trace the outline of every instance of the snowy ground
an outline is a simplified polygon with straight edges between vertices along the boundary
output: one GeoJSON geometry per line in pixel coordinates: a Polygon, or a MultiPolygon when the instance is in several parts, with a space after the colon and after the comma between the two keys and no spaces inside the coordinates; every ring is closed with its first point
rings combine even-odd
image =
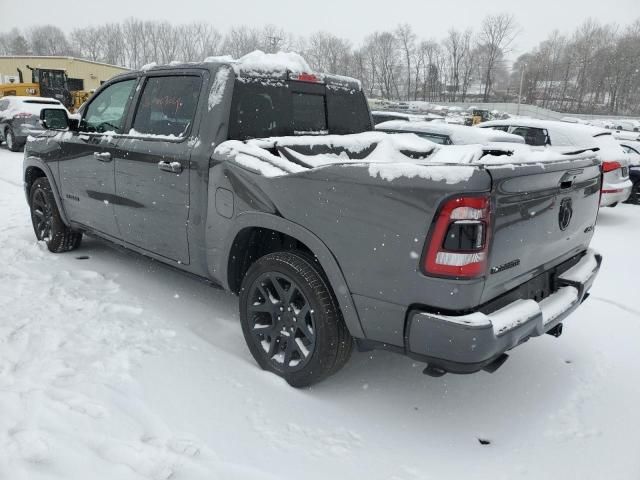
{"type": "Polygon", "coordinates": [[[604,266],[590,298],[565,324],[565,333],[559,340],[545,335],[518,348],[498,373],[432,378],[421,375],[423,365],[389,352],[355,353],[345,370],[310,390],[297,391],[256,367],[243,341],[237,314],[236,298],[147,259],[88,238],[79,251],[55,256],[35,242],[21,185],[21,155],[9,152],[0,147],[0,479],[120,480],[137,479],[337,479],[356,478],[396,480],[442,479],[640,479],[640,314],[638,272],[640,261],[640,207],[624,205],[601,212],[594,244],[604,255],[604,266]]]}

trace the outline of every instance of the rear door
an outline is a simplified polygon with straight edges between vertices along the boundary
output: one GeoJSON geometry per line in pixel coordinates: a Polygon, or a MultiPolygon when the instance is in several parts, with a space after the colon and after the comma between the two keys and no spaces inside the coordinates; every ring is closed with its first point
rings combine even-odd
{"type": "Polygon", "coordinates": [[[593,234],[599,205],[599,194],[601,178],[599,162],[593,159],[547,163],[543,166],[533,165],[487,167],[493,181],[492,192],[493,225],[491,231],[491,249],[489,255],[489,271],[483,296],[484,302],[525,282],[587,248],[593,234]]]}
{"type": "Polygon", "coordinates": [[[189,139],[196,137],[198,126],[195,122],[203,81],[200,73],[169,74],[157,72],[145,77],[132,121],[130,130],[122,140],[121,153],[115,163],[115,178],[117,195],[121,200],[115,207],[117,222],[123,239],[127,242],[153,253],[184,264],[189,263],[188,239],[190,158],[191,150],[189,139]]]}
{"type": "Polygon", "coordinates": [[[59,165],[59,169],[63,193],[62,198],[67,213],[71,220],[97,231],[118,238],[119,233],[114,216],[114,204],[116,200],[114,167],[118,154],[118,139],[126,123],[127,112],[135,91],[138,79],[133,77],[121,80],[106,87],[94,96],[83,112],[78,131],[59,134],[59,142],[62,150],[59,165]]]}

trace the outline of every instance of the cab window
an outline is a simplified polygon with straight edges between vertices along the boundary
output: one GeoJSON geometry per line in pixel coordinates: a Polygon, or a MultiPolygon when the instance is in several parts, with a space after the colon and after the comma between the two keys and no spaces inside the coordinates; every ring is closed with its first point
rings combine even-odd
{"type": "Polygon", "coordinates": [[[85,114],[81,120],[80,131],[96,133],[101,133],[110,132],[121,133],[126,119],[127,107],[133,96],[136,79],[131,79],[112,84],[98,94],[85,109],[85,114]]]}
{"type": "Polygon", "coordinates": [[[133,133],[167,136],[173,136],[180,138],[187,136],[193,123],[201,87],[201,76],[167,76],[165,77],[150,77],[146,81],[133,122],[133,133]]]}

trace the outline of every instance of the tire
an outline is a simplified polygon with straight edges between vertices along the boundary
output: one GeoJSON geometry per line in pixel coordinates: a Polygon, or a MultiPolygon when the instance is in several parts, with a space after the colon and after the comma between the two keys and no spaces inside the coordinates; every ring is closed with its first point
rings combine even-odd
{"type": "Polygon", "coordinates": [[[82,233],[74,230],[66,226],[62,220],[49,182],[46,177],[40,177],[35,180],[30,189],[29,201],[33,228],[37,239],[45,242],[50,252],[55,253],[61,253],[71,251],[76,249],[80,246],[82,238],[82,233]]]}
{"type": "Polygon", "coordinates": [[[302,252],[290,251],[269,254],[257,260],[249,269],[243,280],[240,293],[240,319],[245,340],[254,358],[261,368],[284,378],[291,386],[299,388],[312,385],[335,373],[343,367],[350,357],[353,341],[344,322],[339,307],[323,271],[314,259],[302,252]]]}
{"type": "Polygon", "coordinates": [[[5,132],[5,140],[7,144],[8,149],[13,152],[17,152],[21,151],[23,146],[17,142],[15,135],[9,126],[5,132]]]}
{"type": "Polygon", "coordinates": [[[640,205],[640,181],[637,181],[637,182],[633,184],[630,196],[629,197],[629,198],[624,202],[630,204],[640,205]]]}
{"type": "Polygon", "coordinates": [[[618,204],[618,202],[615,202],[607,206],[610,208],[613,208],[617,206],[618,204]]]}

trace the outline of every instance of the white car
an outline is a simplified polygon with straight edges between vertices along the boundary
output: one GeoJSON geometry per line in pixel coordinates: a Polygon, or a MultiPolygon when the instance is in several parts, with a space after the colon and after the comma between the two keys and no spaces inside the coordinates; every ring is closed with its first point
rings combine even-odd
{"type": "Polygon", "coordinates": [[[615,138],[610,130],[591,126],[554,121],[521,118],[484,122],[479,127],[483,129],[494,129],[522,136],[527,144],[539,148],[551,148],[563,151],[598,148],[597,155],[602,163],[603,179],[601,202],[601,206],[615,206],[619,203],[626,201],[631,193],[632,183],[629,178],[629,156],[615,138]]]}
{"type": "Polygon", "coordinates": [[[445,117],[433,114],[419,114],[388,111],[372,111],[371,114],[375,124],[393,120],[416,121],[444,121],[445,117]]]}
{"type": "Polygon", "coordinates": [[[640,120],[615,120],[615,130],[621,130],[633,132],[640,132],[640,120]]]}
{"type": "Polygon", "coordinates": [[[53,98],[49,98],[29,96],[5,96],[0,99],[0,142],[4,141],[10,150],[16,152],[22,150],[29,136],[36,136],[44,131],[40,123],[40,112],[43,108],[64,110],[69,116],[69,113],[60,101],[53,98]]]}
{"type": "Polygon", "coordinates": [[[492,130],[484,130],[479,128],[447,123],[393,120],[376,125],[376,130],[392,133],[412,133],[438,144],[447,145],[457,145],[478,144],[487,145],[493,143],[509,143],[524,144],[525,142],[521,136],[492,130]]]}

